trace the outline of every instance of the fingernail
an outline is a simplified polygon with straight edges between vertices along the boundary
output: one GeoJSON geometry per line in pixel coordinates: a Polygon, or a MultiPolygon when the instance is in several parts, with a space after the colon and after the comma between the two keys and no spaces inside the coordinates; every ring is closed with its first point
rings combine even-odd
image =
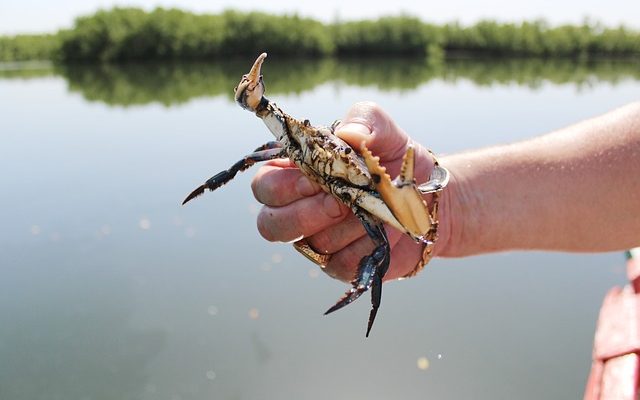
{"type": "Polygon", "coordinates": [[[360,144],[364,141],[367,142],[370,138],[372,133],[370,128],[364,124],[360,123],[351,122],[343,125],[338,128],[335,133],[337,136],[346,141],[353,147],[360,148],[360,144]]]}
{"type": "Polygon", "coordinates": [[[305,176],[300,176],[295,185],[297,190],[300,195],[305,197],[313,195],[316,193],[316,189],[314,185],[310,180],[310,179],[305,176]]]}
{"type": "Polygon", "coordinates": [[[342,213],[342,209],[341,206],[338,202],[332,195],[326,194],[323,203],[324,209],[327,215],[333,218],[341,217],[342,213]]]}

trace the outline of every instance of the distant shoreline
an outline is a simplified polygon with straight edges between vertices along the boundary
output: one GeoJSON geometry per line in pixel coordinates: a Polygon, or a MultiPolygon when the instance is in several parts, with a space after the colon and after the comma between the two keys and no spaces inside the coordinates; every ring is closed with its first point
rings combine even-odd
{"type": "Polygon", "coordinates": [[[437,25],[424,22],[413,16],[395,16],[369,20],[326,23],[293,15],[279,15],[256,12],[225,11],[219,14],[197,14],[177,9],[158,8],[149,12],[138,8],[113,8],[77,18],[73,26],[52,34],[0,36],[0,61],[48,60],[65,63],[90,62],[119,62],[149,60],[215,60],[254,55],[264,51],[280,56],[305,57],[319,57],[408,56],[438,59],[455,54],[464,54],[476,57],[525,57],[583,59],[607,57],[640,59],[640,31],[621,26],[615,28],[592,24],[551,26],[540,20],[517,23],[500,23],[492,21],[482,21],[467,27],[456,23],[437,25]]]}

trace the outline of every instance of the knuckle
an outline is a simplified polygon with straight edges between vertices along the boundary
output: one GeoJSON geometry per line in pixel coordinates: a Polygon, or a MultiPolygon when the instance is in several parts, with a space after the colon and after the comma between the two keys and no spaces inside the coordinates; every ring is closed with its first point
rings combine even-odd
{"type": "Polygon", "coordinates": [[[304,207],[296,207],[293,217],[289,224],[293,226],[297,226],[299,231],[306,236],[312,233],[314,225],[316,225],[316,221],[313,217],[311,213],[304,207]]]}
{"type": "Polygon", "coordinates": [[[365,110],[378,111],[381,109],[379,105],[375,102],[373,101],[367,100],[365,101],[359,101],[355,103],[353,107],[361,110],[365,110]]]}
{"type": "Polygon", "coordinates": [[[332,195],[327,193],[324,196],[322,200],[322,211],[328,218],[333,219],[341,219],[345,217],[346,211],[346,207],[341,203],[332,195]]]}

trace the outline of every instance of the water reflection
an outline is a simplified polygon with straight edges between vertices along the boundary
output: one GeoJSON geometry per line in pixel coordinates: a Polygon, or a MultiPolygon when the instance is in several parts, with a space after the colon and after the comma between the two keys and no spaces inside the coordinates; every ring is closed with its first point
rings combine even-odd
{"type": "MultiPolygon", "coordinates": [[[[283,60],[274,58],[265,64],[264,71],[269,94],[303,93],[325,83],[338,82],[359,86],[372,86],[382,90],[412,90],[432,80],[444,80],[450,82],[468,80],[479,86],[508,85],[515,84],[537,89],[545,82],[557,84],[571,84],[579,88],[589,87],[597,82],[618,83],[625,79],[640,80],[640,63],[636,61],[606,60],[588,61],[530,59],[453,59],[443,63],[431,63],[421,59],[359,59],[283,60]]],[[[70,91],[80,93],[86,100],[97,101],[116,106],[128,106],[158,103],[168,106],[179,104],[201,97],[225,96],[232,100],[232,90],[249,64],[236,60],[224,62],[208,63],[183,63],[104,65],[42,65],[23,69],[0,67],[0,79],[25,79],[56,75],[61,75],[67,80],[70,91]]]]}
{"type": "MultiPolygon", "coordinates": [[[[231,100],[233,95],[232,89],[236,86],[241,75],[250,64],[234,61],[222,63],[180,63],[158,64],[108,65],[89,66],[85,65],[61,66],[57,67],[56,72],[62,75],[68,81],[70,90],[81,93],[86,100],[93,101],[100,101],[110,105],[126,106],[147,104],[156,102],[168,106],[183,103],[195,98],[225,95],[231,100]]],[[[331,79],[336,63],[330,59],[319,62],[275,62],[265,71],[269,93],[299,93],[309,90],[331,79]]]]}
{"type": "Polygon", "coordinates": [[[481,60],[467,59],[449,63],[441,78],[448,80],[468,79],[478,86],[508,85],[515,84],[537,90],[545,82],[549,82],[557,85],[572,84],[579,88],[588,87],[598,82],[616,84],[625,79],[640,80],[640,62],[634,62],[607,60],[584,61],[580,62],[568,60],[549,60],[535,59],[531,60],[515,59],[505,59],[481,60]]]}
{"type": "Polygon", "coordinates": [[[263,366],[268,363],[273,356],[273,354],[269,347],[268,343],[262,338],[261,338],[257,332],[253,332],[250,337],[252,347],[255,358],[257,363],[261,366],[263,366]]]}
{"type": "Polygon", "coordinates": [[[0,62],[0,79],[16,79],[25,80],[46,77],[56,75],[53,66],[50,62],[20,62],[4,63],[0,62]]]}
{"type": "MultiPolygon", "coordinates": [[[[538,88],[545,80],[557,84],[574,84],[579,87],[587,86],[596,81],[615,83],[625,78],[640,79],[640,69],[638,63],[607,61],[582,63],[565,60],[471,60],[461,59],[435,64],[419,59],[395,59],[341,60],[326,59],[317,61],[300,60],[294,61],[270,60],[265,64],[264,71],[268,94],[302,93],[328,82],[338,81],[357,86],[372,86],[382,90],[412,90],[423,84],[435,79],[450,81],[465,79],[482,86],[515,84],[538,88]]],[[[111,105],[125,106],[157,102],[167,105],[178,104],[199,97],[224,95],[232,99],[232,88],[236,86],[240,76],[247,68],[247,63],[230,62],[211,64],[179,64],[112,66],[79,66],[62,68],[61,73],[68,80],[70,90],[80,92],[88,100],[104,102],[111,105]]]]}

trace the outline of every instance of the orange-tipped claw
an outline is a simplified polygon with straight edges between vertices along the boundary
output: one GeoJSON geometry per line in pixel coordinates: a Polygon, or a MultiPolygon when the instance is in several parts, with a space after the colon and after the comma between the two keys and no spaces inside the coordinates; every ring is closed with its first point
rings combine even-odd
{"type": "Polygon", "coordinates": [[[265,58],[267,57],[267,53],[263,51],[258,57],[254,63],[250,71],[247,75],[247,78],[255,82],[259,79],[261,70],[261,67],[265,58]]]}
{"type": "Polygon", "coordinates": [[[262,100],[264,92],[264,85],[262,80],[261,69],[264,60],[267,56],[267,53],[262,52],[258,57],[254,63],[249,73],[243,76],[239,84],[234,90],[234,96],[236,101],[244,108],[251,111],[257,111],[262,100]]]}

